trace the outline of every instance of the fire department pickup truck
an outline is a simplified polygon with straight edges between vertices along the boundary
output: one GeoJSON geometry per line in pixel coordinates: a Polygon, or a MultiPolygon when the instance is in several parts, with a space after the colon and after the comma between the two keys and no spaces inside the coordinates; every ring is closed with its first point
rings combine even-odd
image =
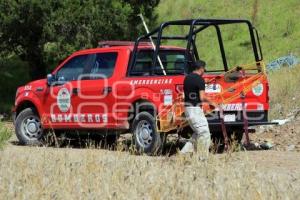
{"type": "MultiPolygon", "coordinates": [[[[255,79],[256,83],[242,95],[234,95],[240,86],[242,89],[250,87],[243,85],[246,76],[249,84],[249,79],[263,72],[262,54],[256,29],[247,20],[197,19],[193,20],[182,20],[166,22],[152,32],[140,37],[134,42],[120,42],[116,41],[100,42],[98,48],[78,51],[74,53],[64,61],[45,79],[33,81],[17,89],[14,109],[15,131],[20,143],[26,145],[39,144],[46,130],[96,130],[100,135],[111,131],[118,134],[130,132],[133,134],[133,141],[137,149],[146,153],[152,154],[162,147],[162,137],[169,133],[185,134],[188,127],[182,129],[178,127],[166,128],[166,124],[172,126],[182,119],[174,119],[174,113],[172,109],[182,92],[184,75],[191,71],[190,66],[192,62],[200,58],[195,41],[196,35],[210,28],[215,29],[223,62],[222,70],[211,70],[210,66],[214,63],[208,63],[207,72],[204,76],[206,83],[206,93],[211,96],[227,91],[222,98],[225,102],[220,102],[224,111],[224,117],[225,125],[229,134],[234,132],[242,134],[244,129],[245,117],[242,113],[242,106],[244,101],[248,125],[255,125],[268,124],[269,98],[268,94],[269,86],[265,76],[255,79]],[[249,73],[240,65],[232,70],[228,65],[220,27],[229,24],[240,24],[248,27],[250,42],[254,60],[249,73]],[[163,31],[170,26],[182,26],[189,27],[188,33],[181,36],[164,35],[163,31]],[[162,40],[179,40],[187,43],[185,48],[161,45],[162,40]],[[160,115],[163,121],[163,112],[167,113],[167,123],[160,121],[160,115]]],[[[215,134],[221,133],[221,124],[218,110],[210,110],[208,118],[211,131],[215,134]]]]}

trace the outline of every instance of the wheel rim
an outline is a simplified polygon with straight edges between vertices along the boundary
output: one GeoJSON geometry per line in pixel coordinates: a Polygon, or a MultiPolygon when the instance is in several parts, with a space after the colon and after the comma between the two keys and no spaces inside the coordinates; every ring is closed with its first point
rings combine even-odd
{"type": "Polygon", "coordinates": [[[146,148],[150,147],[153,141],[153,133],[154,133],[153,129],[151,125],[148,121],[144,120],[141,120],[137,125],[137,127],[135,131],[136,138],[139,145],[140,146],[144,148],[146,148]]]}
{"type": "Polygon", "coordinates": [[[21,126],[21,130],[22,134],[30,140],[35,140],[39,139],[42,135],[42,128],[40,120],[37,116],[28,116],[30,117],[26,117],[22,122],[21,126]]]}

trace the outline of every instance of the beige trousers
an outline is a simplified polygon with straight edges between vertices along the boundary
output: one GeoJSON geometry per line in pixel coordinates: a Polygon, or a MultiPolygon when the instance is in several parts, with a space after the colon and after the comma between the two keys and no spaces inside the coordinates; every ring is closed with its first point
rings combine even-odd
{"type": "Polygon", "coordinates": [[[185,115],[189,124],[193,131],[192,140],[195,150],[207,151],[208,152],[211,142],[211,137],[208,122],[201,107],[197,106],[198,107],[185,107],[185,115]]]}

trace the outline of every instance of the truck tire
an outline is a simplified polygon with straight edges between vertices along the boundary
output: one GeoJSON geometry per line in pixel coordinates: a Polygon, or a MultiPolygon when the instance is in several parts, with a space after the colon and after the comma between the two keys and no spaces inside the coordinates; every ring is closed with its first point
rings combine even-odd
{"type": "Polygon", "coordinates": [[[27,108],[20,112],[16,119],[15,126],[15,132],[20,144],[23,145],[41,145],[42,143],[41,141],[43,137],[43,130],[40,118],[34,108],[27,108]]]}
{"type": "Polygon", "coordinates": [[[160,133],[157,132],[156,124],[155,123],[155,119],[150,113],[146,112],[142,112],[138,114],[137,114],[134,119],[132,124],[133,142],[135,147],[135,151],[136,149],[138,153],[145,153],[148,155],[158,155],[161,153],[162,149],[162,141],[160,133]]]}

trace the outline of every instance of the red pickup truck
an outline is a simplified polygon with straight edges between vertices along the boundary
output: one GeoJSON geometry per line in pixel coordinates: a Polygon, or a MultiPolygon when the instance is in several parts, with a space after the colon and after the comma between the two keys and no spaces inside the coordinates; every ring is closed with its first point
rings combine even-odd
{"type": "MultiPolygon", "coordinates": [[[[209,27],[213,27],[216,31],[220,47],[224,68],[220,71],[207,72],[204,77],[207,82],[217,77],[223,81],[208,82],[206,88],[208,94],[220,93],[224,89],[240,81],[238,76],[228,76],[224,75],[229,69],[227,65],[225,52],[219,27],[228,24],[244,24],[249,27],[250,38],[254,54],[255,62],[254,66],[259,72],[262,59],[258,36],[256,31],[249,21],[243,20],[197,19],[193,20],[182,20],[166,22],[152,32],[140,37],[134,42],[100,42],[98,48],[79,51],[74,53],[64,61],[45,79],[33,81],[17,89],[16,95],[15,106],[13,110],[15,118],[15,132],[21,144],[39,144],[46,129],[63,130],[97,130],[100,135],[109,132],[120,134],[131,131],[137,149],[146,153],[152,154],[162,147],[161,136],[177,130],[169,130],[165,132],[157,127],[157,114],[174,104],[175,99],[181,94],[184,75],[190,72],[190,63],[199,58],[195,41],[195,36],[209,27]],[[189,32],[182,36],[163,36],[163,30],[170,26],[190,26],[189,32]],[[187,42],[186,49],[172,46],[161,45],[161,40],[182,40],[187,42]]],[[[260,83],[255,85],[245,96],[246,106],[249,125],[269,124],[267,118],[269,109],[268,84],[267,79],[263,79],[260,83]]],[[[238,98],[223,105],[225,117],[225,124],[229,132],[243,132],[242,99],[238,98]]],[[[220,133],[220,119],[217,115],[208,119],[212,133],[220,133]]]]}

